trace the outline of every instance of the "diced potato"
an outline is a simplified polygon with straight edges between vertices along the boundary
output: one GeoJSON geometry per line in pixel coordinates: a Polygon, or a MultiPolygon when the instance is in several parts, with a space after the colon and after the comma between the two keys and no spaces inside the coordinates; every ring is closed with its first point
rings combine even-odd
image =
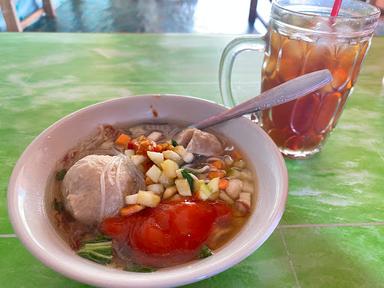
{"type": "Polygon", "coordinates": [[[191,163],[192,162],[194,157],[192,153],[186,151],[184,147],[184,146],[179,145],[174,148],[173,147],[173,151],[180,155],[181,158],[183,158],[184,162],[189,163],[191,163]]]}
{"type": "Polygon", "coordinates": [[[193,192],[196,193],[200,190],[200,179],[197,179],[199,178],[195,175],[191,173],[188,174],[192,177],[193,181],[193,192]]]}
{"type": "Polygon", "coordinates": [[[226,192],[221,190],[219,194],[219,199],[220,199],[231,205],[234,204],[234,200],[232,200],[232,198],[227,195],[226,192]]]}
{"type": "Polygon", "coordinates": [[[193,193],[197,193],[200,189],[201,182],[198,180],[194,180],[193,185],[193,193]]]}
{"type": "Polygon", "coordinates": [[[248,206],[250,209],[251,203],[251,193],[243,192],[241,193],[240,193],[238,201],[242,202],[248,206]]]}
{"type": "Polygon", "coordinates": [[[176,187],[178,191],[179,194],[183,196],[192,196],[192,194],[188,181],[185,179],[176,179],[175,181],[176,187]]]}
{"type": "Polygon", "coordinates": [[[147,139],[151,140],[155,142],[156,142],[162,137],[162,133],[157,131],[154,131],[150,133],[147,137],[147,139]]]}
{"type": "Polygon", "coordinates": [[[235,203],[236,213],[235,211],[235,216],[244,216],[250,212],[250,206],[241,201],[237,200],[235,203]]]}
{"type": "Polygon", "coordinates": [[[134,154],[135,156],[135,151],[131,149],[128,149],[124,151],[124,154],[129,157],[133,156],[134,154]]]}
{"type": "Polygon", "coordinates": [[[226,192],[228,196],[235,200],[239,197],[239,195],[243,188],[243,181],[242,181],[238,179],[230,179],[229,182],[227,189],[226,187],[226,192]]]}
{"type": "Polygon", "coordinates": [[[161,200],[160,196],[157,195],[150,191],[147,191],[139,190],[137,197],[137,203],[144,206],[149,207],[155,207],[159,204],[161,200]]]}
{"type": "Polygon", "coordinates": [[[179,145],[175,147],[174,147],[173,151],[180,155],[184,161],[184,162],[189,163],[193,162],[194,156],[192,153],[186,151],[186,150],[183,146],[179,145]]]}
{"type": "Polygon", "coordinates": [[[176,174],[177,178],[182,179],[183,179],[182,171],[185,169],[178,169],[177,171],[176,169],[176,174]]]}
{"type": "Polygon", "coordinates": [[[208,186],[213,194],[214,193],[215,193],[219,191],[219,184],[220,178],[213,178],[208,184],[208,186]]]}
{"type": "Polygon", "coordinates": [[[180,194],[176,194],[174,195],[170,198],[169,199],[173,201],[176,201],[181,199],[182,198],[180,194]]]}
{"type": "Polygon", "coordinates": [[[133,195],[129,195],[125,197],[125,203],[128,204],[137,204],[137,194],[131,194],[133,195]]]}
{"type": "Polygon", "coordinates": [[[161,184],[152,184],[147,186],[147,190],[152,192],[158,195],[161,195],[164,191],[164,186],[161,184]]]}
{"type": "Polygon", "coordinates": [[[146,176],[148,176],[154,183],[158,183],[160,177],[162,172],[156,165],[154,165],[146,172],[146,176]]]}
{"type": "Polygon", "coordinates": [[[138,166],[146,161],[146,157],[142,155],[132,155],[131,158],[132,162],[137,166],[138,166]]]}
{"type": "MultiPolygon", "coordinates": [[[[193,193],[195,193],[199,191],[199,190],[200,182],[199,184],[200,179],[196,178],[198,177],[192,173],[187,172],[191,177],[193,180],[193,193]]],[[[179,179],[184,179],[184,176],[182,175],[182,171],[186,169],[178,169],[176,172],[178,180],[179,179]]]]}
{"type": "Polygon", "coordinates": [[[177,189],[176,186],[172,186],[167,188],[166,188],[163,194],[163,199],[167,199],[171,197],[177,193],[177,189]]]}
{"type": "Polygon", "coordinates": [[[174,153],[175,152],[180,156],[183,158],[183,157],[187,152],[183,146],[181,145],[179,145],[173,148],[174,153]]]}
{"type": "Polygon", "coordinates": [[[209,188],[210,192],[209,197],[208,195],[209,200],[216,200],[219,196],[219,184],[220,178],[215,178],[211,180],[210,180],[208,184],[207,185],[209,188]]]}
{"type": "Polygon", "coordinates": [[[159,178],[159,183],[161,184],[165,187],[169,187],[173,185],[174,185],[174,179],[172,178],[167,177],[164,173],[163,171],[159,178]]]}
{"type": "Polygon", "coordinates": [[[175,162],[169,159],[167,159],[161,163],[161,168],[162,168],[165,175],[170,178],[175,178],[177,177],[176,172],[179,168],[178,164],[175,162]]]}
{"type": "Polygon", "coordinates": [[[219,195],[219,187],[218,189],[219,178],[215,178],[208,182],[208,184],[205,183],[203,179],[198,181],[199,189],[196,193],[197,197],[201,200],[205,201],[209,199],[210,200],[214,200],[218,199],[219,195]]]}
{"type": "Polygon", "coordinates": [[[207,184],[203,183],[205,182],[201,180],[199,182],[199,190],[196,194],[196,195],[200,200],[207,201],[205,200],[209,199],[211,192],[207,184]]]}
{"type": "Polygon", "coordinates": [[[162,153],[165,159],[169,159],[179,164],[180,166],[183,162],[183,160],[181,156],[177,153],[171,150],[165,150],[167,151],[163,151],[162,153]]]}
{"type": "Polygon", "coordinates": [[[155,163],[156,165],[160,166],[160,164],[164,161],[164,157],[162,153],[150,151],[147,151],[147,155],[149,159],[155,163]]]}
{"type": "Polygon", "coordinates": [[[194,157],[194,155],[190,152],[186,152],[188,153],[185,153],[183,157],[182,157],[184,161],[184,162],[189,163],[191,163],[193,161],[194,157]]]}
{"type": "Polygon", "coordinates": [[[249,169],[243,169],[240,173],[239,178],[242,180],[246,180],[251,181],[255,178],[254,177],[252,173],[249,169]]]}
{"type": "Polygon", "coordinates": [[[254,191],[254,184],[252,183],[253,182],[243,181],[243,185],[242,189],[244,192],[253,193],[254,191]]]}

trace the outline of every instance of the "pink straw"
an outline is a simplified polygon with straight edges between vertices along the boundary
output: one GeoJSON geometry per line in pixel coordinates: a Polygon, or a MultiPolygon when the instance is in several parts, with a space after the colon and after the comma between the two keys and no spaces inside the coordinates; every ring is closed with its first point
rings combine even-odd
{"type": "Polygon", "coordinates": [[[338,15],[342,2],[342,0],[335,0],[331,13],[331,16],[334,17],[338,15]]]}

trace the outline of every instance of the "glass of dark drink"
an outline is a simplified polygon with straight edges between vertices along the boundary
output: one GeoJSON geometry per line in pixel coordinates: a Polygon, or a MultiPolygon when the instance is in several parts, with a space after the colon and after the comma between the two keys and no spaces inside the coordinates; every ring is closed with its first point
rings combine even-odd
{"type": "Polygon", "coordinates": [[[260,112],[257,116],[260,124],[274,141],[284,155],[290,158],[306,158],[319,152],[326,139],[335,126],[343,110],[344,105],[356,81],[363,60],[368,50],[372,36],[380,14],[377,8],[364,2],[352,0],[343,1],[338,17],[329,17],[334,0],[277,0],[272,4],[271,17],[268,33],[264,38],[266,47],[260,47],[258,37],[249,37],[237,38],[228,45],[223,53],[220,68],[220,86],[223,100],[226,105],[234,105],[236,101],[232,95],[230,79],[233,62],[236,55],[240,52],[246,50],[252,50],[263,51],[264,57],[261,75],[261,91],[267,90],[286,81],[307,73],[323,69],[330,69],[334,80],[322,89],[298,99],[260,112]]]}

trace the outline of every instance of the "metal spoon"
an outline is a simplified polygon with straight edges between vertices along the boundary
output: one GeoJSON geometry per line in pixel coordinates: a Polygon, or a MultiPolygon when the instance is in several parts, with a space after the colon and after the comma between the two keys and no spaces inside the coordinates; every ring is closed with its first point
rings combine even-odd
{"type": "Polygon", "coordinates": [[[321,88],[332,81],[332,76],[328,68],[303,75],[288,81],[264,92],[257,96],[238,105],[237,105],[230,109],[188,126],[187,128],[191,128],[204,129],[243,115],[252,113],[270,108],[293,100],[313,92],[321,88]]]}

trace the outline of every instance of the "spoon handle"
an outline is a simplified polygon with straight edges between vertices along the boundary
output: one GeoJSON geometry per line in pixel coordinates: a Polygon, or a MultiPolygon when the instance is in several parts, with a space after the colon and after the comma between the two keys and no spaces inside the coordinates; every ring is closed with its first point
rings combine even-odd
{"type": "Polygon", "coordinates": [[[267,109],[274,106],[285,103],[306,95],[317,90],[332,81],[332,76],[329,70],[325,69],[303,75],[288,81],[264,92],[257,96],[219,114],[210,117],[188,127],[193,128],[203,129],[231,119],[239,117],[245,114],[267,109]]]}

